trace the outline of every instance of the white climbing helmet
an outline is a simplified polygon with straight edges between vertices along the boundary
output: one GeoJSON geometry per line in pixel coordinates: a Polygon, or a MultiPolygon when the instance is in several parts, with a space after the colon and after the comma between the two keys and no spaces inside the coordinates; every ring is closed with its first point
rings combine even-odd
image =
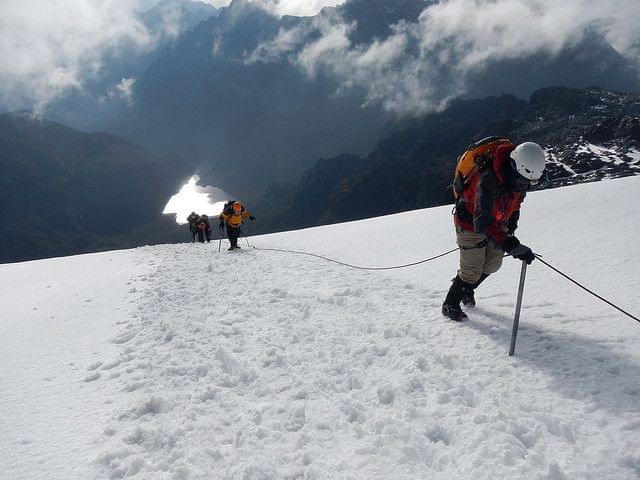
{"type": "Polygon", "coordinates": [[[531,142],[525,142],[520,144],[511,152],[510,156],[514,163],[517,172],[523,177],[530,181],[531,184],[536,184],[542,175],[545,168],[545,155],[543,150],[537,143],[531,142]]]}

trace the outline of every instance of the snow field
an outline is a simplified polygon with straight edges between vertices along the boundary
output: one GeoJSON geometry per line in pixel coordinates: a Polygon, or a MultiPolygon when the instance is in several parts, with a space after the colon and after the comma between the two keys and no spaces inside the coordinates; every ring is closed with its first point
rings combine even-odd
{"type": "Polygon", "coordinates": [[[142,264],[135,251],[123,251],[0,265],[0,480],[43,479],[94,479],[96,450],[92,443],[101,435],[113,409],[122,408],[119,402],[127,400],[104,388],[105,384],[96,381],[108,374],[113,365],[102,360],[110,356],[117,357],[120,347],[109,340],[119,336],[123,323],[129,320],[129,301],[137,301],[127,277],[150,270],[154,265],[142,264]]]}
{"type": "Polygon", "coordinates": [[[637,366],[582,338],[558,339],[543,330],[523,331],[518,359],[506,357],[510,319],[485,311],[486,321],[458,325],[442,321],[438,311],[444,291],[391,280],[374,274],[349,271],[298,258],[264,256],[259,252],[238,252],[234,257],[216,256],[201,264],[190,245],[152,253],[161,263],[133,329],[139,344],[127,348],[118,387],[132,392],[142,390],[130,410],[121,413],[106,431],[110,437],[101,458],[111,476],[137,473],[142,478],[410,478],[460,476],[464,478],[566,478],[634,478],[640,425],[637,421],[637,366]],[[597,358],[585,357],[586,364],[575,365],[576,352],[597,358]],[[237,269],[217,274],[231,260],[237,269]],[[133,362],[139,366],[128,373],[124,366],[133,362]],[[203,275],[189,275],[200,267],[203,275]]]}
{"type": "MultiPolygon", "coordinates": [[[[56,380],[58,391],[38,399],[41,410],[68,403],[93,414],[89,428],[57,428],[34,417],[32,430],[44,438],[54,435],[73,436],[82,449],[56,451],[54,458],[40,464],[47,451],[20,449],[9,463],[0,461],[0,478],[88,478],[87,467],[94,467],[93,478],[186,479],[300,479],[444,478],[640,479],[640,326],[583,293],[538,263],[530,266],[515,358],[507,356],[519,268],[518,262],[506,258],[504,268],[480,287],[470,321],[459,325],[441,318],[440,305],[457,267],[455,254],[419,267],[384,273],[353,270],[308,257],[250,250],[242,240],[243,251],[217,253],[217,244],[159,246],[109,254],[121,260],[119,286],[111,280],[95,284],[94,298],[102,298],[91,330],[84,325],[74,337],[61,337],[53,356],[83,342],[93,346],[81,369],[68,368],[67,375],[56,380]],[[66,476],[46,474],[64,471],[66,476]]],[[[634,249],[640,231],[633,201],[640,192],[640,178],[630,178],[530,194],[526,201],[518,235],[549,261],[631,311],[638,312],[639,261],[634,249]]],[[[454,242],[449,206],[357,222],[252,238],[256,246],[300,249],[359,264],[380,266],[414,261],[450,249],[454,242]]],[[[0,268],[7,302],[32,287],[8,280],[13,268],[22,268],[27,278],[37,275],[39,261],[0,268]]],[[[1,411],[0,448],[20,442],[22,423],[1,411]]],[[[7,362],[12,396],[7,404],[13,411],[28,388],[18,380],[21,369],[7,362]]],[[[64,299],[74,310],[82,307],[82,298],[44,292],[41,297],[52,308],[64,299]]],[[[14,318],[24,321],[33,317],[23,301],[12,305],[14,318]]],[[[80,268],[70,258],[55,264],[59,276],[80,268]]],[[[84,256],[93,261],[108,279],[107,256],[84,256]]],[[[0,339],[17,330],[16,323],[0,322],[0,339]]],[[[43,388],[44,381],[36,373],[27,377],[32,389],[43,388]]],[[[10,336],[13,356],[24,340],[10,336]]],[[[53,336],[58,323],[48,322],[43,332],[53,336]]],[[[34,355],[33,364],[48,366],[51,360],[34,355]]],[[[62,317],[78,327],[74,316],[62,317]]]]}

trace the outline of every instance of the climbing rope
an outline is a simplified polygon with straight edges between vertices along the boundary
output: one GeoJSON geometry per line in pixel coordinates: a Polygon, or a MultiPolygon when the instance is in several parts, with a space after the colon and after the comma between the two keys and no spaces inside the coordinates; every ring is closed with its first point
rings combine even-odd
{"type": "Polygon", "coordinates": [[[535,257],[543,264],[563,277],[573,283],[577,286],[603,302],[609,305],[622,313],[640,323],[640,318],[629,313],[620,307],[596,293],[591,290],[550,264],[544,260],[538,255],[535,257]]]}
{"type": "Polygon", "coordinates": [[[446,252],[429,258],[414,262],[400,265],[380,267],[367,267],[350,264],[336,260],[320,255],[302,251],[282,249],[260,248],[253,245],[248,245],[252,248],[259,251],[266,251],[288,253],[313,257],[321,259],[333,263],[347,267],[360,270],[376,271],[400,269],[423,264],[432,261],[450,254],[459,250],[456,248],[446,252]]]}
{"type": "MultiPolygon", "coordinates": [[[[257,247],[249,243],[248,234],[246,234],[245,239],[249,247],[259,251],[266,251],[286,253],[309,256],[347,267],[360,270],[377,271],[401,269],[426,263],[448,255],[459,250],[459,247],[423,260],[400,265],[381,267],[364,267],[343,262],[320,255],[302,251],[282,249],[266,248],[257,247]]],[[[560,275],[598,299],[614,308],[625,315],[640,323],[640,318],[631,314],[620,307],[591,290],[547,262],[541,258],[541,256],[536,254],[536,258],[543,264],[560,275]]]]}
{"type": "Polygon", "coordinates": [[[450,254],[459,250],[458,247],[438,255],[425,259],[405,264],[392,266],[378,267],[367,267],[355,265],[343,262],[320,255],[302,251],[282,249],[256,247],[256,246],[249,243],[248,238],[251,228],[251,223],[247,234],[245,234],[245,239],[248,247],[252,248],[259,251],[267,251],[285,253],[308,256],[320,259],[346,267],[360,270],[375,271],[392,270],[405,268],[422,264],[432,261],[450,254]]]}

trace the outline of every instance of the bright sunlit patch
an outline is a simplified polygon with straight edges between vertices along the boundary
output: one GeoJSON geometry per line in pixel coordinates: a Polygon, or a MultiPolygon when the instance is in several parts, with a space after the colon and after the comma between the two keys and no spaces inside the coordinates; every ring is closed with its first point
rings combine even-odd
{"type": "Polygon", "coordinates": [[[192,211],[198,214],[205,214],[211,216],[218,216],[223,209],[224,203],[231,197],[222,190],[216,187],[208,186],[204,187],[197,185],[200,180],[199,175],[194,175],[181,189],[178,193],[171,197],[164,209],[163,214],[176,214],[176,220],[178,224],[187,224],[186,218],[192,211]]]}

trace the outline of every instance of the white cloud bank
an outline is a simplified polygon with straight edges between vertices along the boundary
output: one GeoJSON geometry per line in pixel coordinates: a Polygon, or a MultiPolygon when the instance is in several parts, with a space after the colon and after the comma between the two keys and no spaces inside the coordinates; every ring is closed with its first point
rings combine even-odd
{"type": "Polygon", "coordinates": [[[187,223],[187,218],[191,212],[195,212],[201,215],[205,214],[211,217],[217,216],[222,212],[224,205],[231,197],[219,188],[208,185],[204,187],[198,185],[200,178],[198,175],[194,175],[181,189],[179,192],[172,196],[165,207],[163,214],[175,214],[177,223],[183,225],[187,223]]]}
{"type": "MultiPolygon", "coordinates": [[[[285,15],[304,16],[311,16],[316,14],[323,8],[329,6],[334,6],[342,4],[346,0],[249,0],[256,4],[260,4],[266,9],[279,16],[285,15]]],[[[203,0],[207,3],[219,8],[230,4],[232,0],[203,0]]]]}
{"type": "MultiPolygon", "coordinates": [[[[367,90],[367,103],[381,104],[389,111],[399,113],[422,112],[443,106],[448,99],[464,92],[467,73],[483,68],[492,60],[515,58],[541,52],[552,54],[594,32],[601,34],[622,54],[640,66],[640,12],[637,0],[442,0],[427,7],[415,24],[396,24],[393,35],[367,46],[353,45],[348,34],[355,27],[333,14],[317,18],[309,31],[308,27],[282,31],[274,40],[260,46],[248,58],[249,62],[288,58],[311,77],[322,71],[337,77],[343,92],[354,86],[367,90]]],[[[0,104],[7,108],[44,105],[72,89],[82,90],[88,80],[99,76],[106,58],[147,51],[158,42],[158,32],[149,32],[139,19],[138,12],[150,6],[150,0],[0,0],[0,104]]],[[[341,4],[344,0],[252,0],[275,14],[313,15],[323,7],[341,4]]],[[[177,33],[175,12],[167,11],[162,34],[171,36],[177,33]]],[[[119,95],[129,102],[132,82],[114,85],[108,95],[119,95]]],[[[218,7],[228,4],[229,0],[207,0],[218,7]]]]}
{"type": "MultiPolygon", "coordinates": [[[[147,51],[156,45],[161,35],[173,37],[179,34],[182,28],[179,9],[166,6],[161,9],[162,23],[158,31],[150,32],[141,21],[139,13],[156,4],[158,0],[0,0],[0,104],[5,108],[32,108],[39,109],[63,94],[75,89],[82,91],[88,80],[99,76],[107,58],[133,55],[147,51]]],[[[324,6],[337,4],[344,0],[253,0],[276,14],[315,14],[324,6]]],[[[106,92],[107,96],[120,92],[126,95],[127,84],[121,84],[106,92]]],[[[220,7],[229,4],[228,0],[208,0],[210,4],[220,7]]]]}
{"type": "Polygon", "coordinates": [[[485,68],[489,61],[520,58],[537,53],[557,54],[564,48],[576,44],[588,34],[598,33],[608,40],[617,51],[640,66],[640,11],[637,0],[506,0],[443,0],[424,9],[417,23],[399,23],[390,37],[367,46],[353,45],[348,34],[354,26],[346,24],[340,17],[333,15],[318,19],[310,26],[281,31],[274,40],[259,46],[248,58],[248,62],[269,61],[284,57],[296,64],[311,77],[322,71],[331,73],[340,81],[343,89],[357,86],[367,90],[367,103],[380,103],[389,111],[400,114],[417,113],[440,108],[451,98],[464,93],[466,78],[470,72],[485,68]]]}
{"type": "Polygon", "coordinates": [[[136,2],[127,0],[76,0],[72,1],[54,0],[22,0],[18,1],[2,0],[0,6],[0,101],[7,106],[20,106],[26,104],[43,105],[72,88],[81,89],[86,79],[99,74],[105,55],[120,52],[124,55],[133,50],[150,48],[154,40],[143,24],[136,18],[136,2]]]}

